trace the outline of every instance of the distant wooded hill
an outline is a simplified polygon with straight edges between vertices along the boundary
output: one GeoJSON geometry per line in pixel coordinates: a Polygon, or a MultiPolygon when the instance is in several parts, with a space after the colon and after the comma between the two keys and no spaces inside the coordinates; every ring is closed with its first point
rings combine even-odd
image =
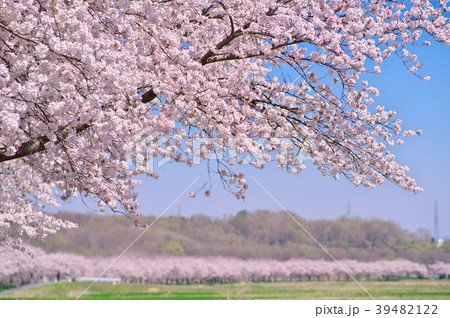
{"type": "MultiPolygon", "coordinates": [[[[232,217],[221,220],[199,215],[190,217],[176,216],[161,217],[132,247],[129,251],[145,255],[231,256],[244,259],[255,258],[268,258],[282,260],[297,258],[319,259],[328,257],[307,234],[284,212],[257,211],[250,213],[242,211],[232,217]]],[[[377,219],[370,220],[354,217],[342,217],[336,220],[320,220],[308,221],[293,213],[296,219],[337,259],[354,259],[362,261],[372,261],[382,259],[390,260],[399,258],[429,264],[438,261],[450,262],[450,242],[445,242],[443,246],[437,247],[427,231],[409,232],[390,222],[377,219]]],[[[145,229],[132,227],[134,221],[120,215],[92,215],[64,212],[59,212],[57,217],[73,221],[79,224],[79,229],[65,230],[49,236],[43,241],[29,240],[30,244],[41,247],[48,252],[64,251],[89,256],[101,255],[106,256],[119,254],[145,229]]],[[[156,219],[155,215],[141,218],[143,223],[150,224],[156,219]]]]}

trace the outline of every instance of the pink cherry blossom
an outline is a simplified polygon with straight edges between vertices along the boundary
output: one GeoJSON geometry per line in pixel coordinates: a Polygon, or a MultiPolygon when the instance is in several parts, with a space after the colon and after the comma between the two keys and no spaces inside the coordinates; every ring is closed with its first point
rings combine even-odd
{"type": "Polygon", "coordinates": [[[45,279],[56,280],[58,276],[62,279],[75,279],[80,276],[91,277],[98,277],[107,268],[102,277],[111,277],[120,278],[123,282],[140,283],[192,283],[215,282],[260,281],[313,280],[350,280],[352,275],[355,279],[387,279],[405,277],[416,277],[423,278],[435,275],[443,277],[450,275],[450,264],[439,262],[427,266],[406,260],[363,262],[352,260],[339,260],[340,265],[333,261],[323,260],[292,259],[285,261],[266,259],[250,259],[246,260],[226,257],[197,257],[151,256],[125,254],[116,261],[116,257],[94,257],[90,258],[66,253],[45,254],[42,250],[33,248],[34,257],[29,256],[23,252],[7,247],[0,251],[2,262],[0,269],[0,284],[13,282],[17,286],[25,281],[32,282],[37,282],[45,279]]]}
{"type": "Polygon", "coordinates": [[[430,45],[429,41],[420,41],[424,32],[442,44],[450,45],[450,33],[447,3],[412,0],[400,3],[387,1],[309,1],[244,0],[214,1],[209,0],[159,1],[4,0],[0,10],[0,150],[0,241],[4,244],[18,244],[21,233],[38,237],[75,225],[43,214],[41,204],[56,205],[56,196],[66,200],[80,193],[102,200],[112,211],[135,215],[139,208],[134,188],[138,182],[136,175],[144,174],[156,178],[160,175],[141,167],[153,158],[163,158],[191,166],[194,154],[205,160],[217,152],[231,155],[218,160],[222,181],[229,183],[237,198],[245,199],[246,179],[234,177],[231,164],[248,162],[260,169],[269,161],[276,160],[280,168],[297,174],[306,167],[301,162],[301,152],[312,156],[319,173],[337,178],[343,174],[355,183],[371,188],[387,179],[409,191],[420,192],[407,167],[397,163],[385,150],[387,145],[394,145],[398,135],[402,134],[401,123],[390,110],[373,111],[373,97],[379,92],[361,79],[365,73],[381,73],[383,61],[391,55],[397,55],[411,72],[416,73],[423,66],[408,49],[414,45],[430,45]],[[277,69],[296,74],[292,81],[275,75],[277,69]],[[11,222],[18,225],[17,236],[10,228],[11,222]],[[257,145],[258,138],[266,139],[266,145],[257,145]],[[147,142],[139,143],[135,136],[139,136],[147,142]],[[217,147],[211,140],[219,140],[217,147]]]}

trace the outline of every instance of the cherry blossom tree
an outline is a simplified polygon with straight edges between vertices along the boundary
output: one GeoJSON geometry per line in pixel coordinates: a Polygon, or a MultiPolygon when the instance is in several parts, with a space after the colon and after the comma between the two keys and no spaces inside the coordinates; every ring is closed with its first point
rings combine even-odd
{"type": "Polygon", "coordinates": [[[437,275],[441,278],[445,278],[446,277],[450,278],[450,265],[449,263],[437,262],[437,263],[429,265],[429,270],[432,275],[437,275]]]}
{"type": "Polygon", "coordinates": [[[42,213],[42,204],[56,205],[56,198],[68,199],[81,193],[94,198],[102,212],[106,207],[136,217],[139,213],[135,188],[137,175],[146,174],[157,179],[159,175],[146,166],[150,158],[166,158],[192,167],[196,158],[211,159],[210,172],[216,172],[238,199],[243,198],[248,185],[243,175],[232,169],[234,163],[248,162],[258,168],[274,160],[279,168],[295,174],[306,168],[301,159],[309,155],[321,173],[336,178],[343,174],[355,184],[371,188],[387,180],[416,193],[422,190],[408,174],[408,168],[396,162],[388,146],[404,143],[401,138],[421,133],[401,129],[401,120],[395,118],[395,112],[372,104],[379,91],[360,76],[370,73],[380,74],[383,61],[392,55],[399,57],[408,70],[423,79],[417,72],[423,66],[408,47],[431,44],[420,37],[424,32],[439,43],[450,44],[450,35],[447,0],[431,3],[427,0],[396,1],[230,0],[105,1],[93,0],[4,0],[0,8],[0,239],[3,244],[15,244],[22,233],[39,237],[74,224],[56,219],[42,213]]]}
{"type": "Polygon", "coordinates": [[[351,280],[349,274],[358,280],[363,278],[372,279],[386,279],[408,277],[428,277],[432,275],[437,275],[443,278],[450,275],[450,264],[439,262],[429,265],[429,269],[423,264],[402,260],[366,262],[361,262],[354,260],[339,260],[342,267],[335,262],[324,260],[291,259],[287,261],[282,261],[263,259],[252,259],[246,260],[234,258],[218,257],[196,257],[158,256],[151,257],[139,255],[127,254],[117,260],[113,257],[95,257],[91,258],[67,253],[59,253],[47,254],[40,250],[34,248],[34,258],[29,257],[23,253],[10,247],[0,250],[0,255],[2,262],[0,269],[0,285],[19,286],[26,283],[47,280],[68,279],[72,280],[78,277],[99,277],[97,276],[120,278],[122,282],[139,283],[203,283],[207,282],[226,283],[245,281],[262,282],[267,281],[334,280],[351,280]],[[109,269],[103,273],[105,268],[109,269]]]}

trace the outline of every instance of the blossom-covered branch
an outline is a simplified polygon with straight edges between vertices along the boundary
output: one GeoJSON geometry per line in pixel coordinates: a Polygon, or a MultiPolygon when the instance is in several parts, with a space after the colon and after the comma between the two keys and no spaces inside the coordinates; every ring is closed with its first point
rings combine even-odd
{"type": "Polygon", "coordinates": [[[56,204],[55,197],[69,198],[80,192],[97,198],[101,210],[106,205],[116,211],[137,215],[138,206],[134,189],[139,174],[157,175],[139,164],[131,164],[130,157],[140,164],[143,152],[192,166],[194,154],[208,160],[213,153],[229,153],[229,157],[218,161],[215,170],[238,198],[243,198],[248,186],[243,175],[233,171],[231,164],[249,156],[253,165],[260,168],[274,160],[281,169],[297,174],[306,167],[301,159],[308,155],[322,174],[334,177],[345,176],[355,184],[371,188],[388,180],[416,193],[422,190],[408,174],[408,168],[397,163],[389,147],[403,142],[402,138],[421,133],[401,129],[401,121],[395,118],[395,112],[372,104],[379,91],[361,77],[368,73],[380,74],[383,61],[391,55],[399,57],[410,72],[422,77],[418,72],[422,65],[408,47],[431,44],[420,39],[423,32],[446,46],[450,43],[450,35],[447,0],[431,4],[428,0],[396,1],[231,0],[223,1],[155,1],[7,0],[0,8],[0,181],[3,186],[0,190],[0,240],[11,241],[11,224],[20,224],[19,228],[32,236],[40,231],[41,223],[29,223],[27,216],[37,214],[41,208],[29,199],[34,197],[48,204],[56,204]],[[142,143],[135,139],[144,133],[152,139],[165,136],[165,143],[142,143]],[[197,152],[192,145],[197,142],[201,144],[197,152]]]}

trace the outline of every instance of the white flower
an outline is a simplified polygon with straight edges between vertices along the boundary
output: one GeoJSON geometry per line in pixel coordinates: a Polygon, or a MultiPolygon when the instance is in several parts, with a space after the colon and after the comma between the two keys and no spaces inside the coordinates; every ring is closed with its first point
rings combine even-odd
{"type": "Polygon", "coordinates": [[[47,46],[43,44],[38,44],[35,49],[38,56],[38,57],[43,58],[46,56],[49,50],[47,46]]]}

